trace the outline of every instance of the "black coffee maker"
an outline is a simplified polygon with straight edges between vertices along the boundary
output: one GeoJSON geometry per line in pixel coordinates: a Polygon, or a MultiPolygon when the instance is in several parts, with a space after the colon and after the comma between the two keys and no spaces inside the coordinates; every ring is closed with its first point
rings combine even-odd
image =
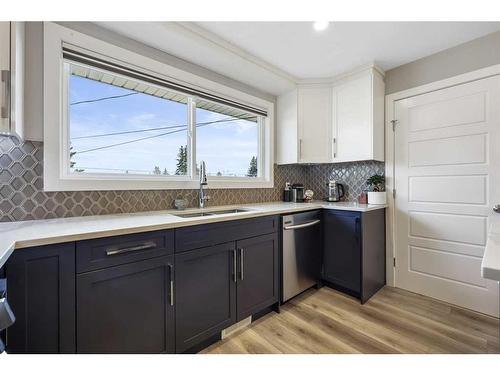
{"type": "Polygon", "coordinates": [[[305,193],[304,185],[302,184],[293,184],[291,188],[291,201],[294,202],[304,202],[304,191],[305,193]]]}

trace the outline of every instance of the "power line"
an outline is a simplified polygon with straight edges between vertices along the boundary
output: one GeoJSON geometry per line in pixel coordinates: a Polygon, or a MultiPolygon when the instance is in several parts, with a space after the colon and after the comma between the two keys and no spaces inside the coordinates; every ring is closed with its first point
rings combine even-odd
{"type": "MultiPolygon", "coordinates": [[[[109,148],[123,145],[141,141],[145,140],[159,137],[184,131],[184,129],[179,129],[181,130],[176,130],[160,134],[155,135],[127,141],[114,144],[102,146],[91,149],[75,152],[75,154],[79,154],[84,153],[100,150],[109,148]]],[[[196,126],[199,127],[206,126],[210,124],[205,124],[203,125],[196,126]]]]}
{"type": "Polygon", "coordinates": [[[140,94],[139,92],[135,92],[131,93],[120,95],[103,97],[95,99],[86,100],[70,103],[70,105],[76,105],[90,103],[98,102],[112,99],[116,99],[130,96],[140,94]]]}
{"type": "Polygon", "coordinates": [[[160,134],[141,138],[133,140],[118,143],[109,145],[102,146],[94,148],[76,152],[74,153],[78,154],[86,153],[90,152],[109,148],[128,144],[141,141],[158,137],[175,133],[182,131],[184,131],[184,129],[180,129],[182,130],[177,130],[160,134]]]}
{"type": "MultiPolygon", "coordinates": [[[[187,127],[187,124],[182,124],[178,125],[174,125],[162,127],[148,128],[147,129],[135,130],[119,132],[99,134],[86,136],[74,137],[70,140],[82,139],[95,138],[108,136],[128,134],[146,132],[150,131],[163,130],[182,127],[187,127]]],[[[256,117],[254,116],[250,116],[252,117],[240,118],[224,119],[207,122],[197,123],[196,126],[206,125],[218,123],[228,122],[242,120],[246,120],[256,117]]]]}
{"type": "MultiPolygon", "coordinates": [[[[175,130],[151,136],[145,137],[140,138],[108,145],[98,147],[81,151],[75,151],[75,154],[87,153],[90,152],[109,148],[124,145],[141,141],[145,140],[159,137],[184,131],[186,129],[178,129],[180,130],[175,130]]],[[[200,123],[196,124],[196,128],[207,126],[216,123],[240,120],[241,119],[231,119],[227,120],[220,120],[208,122],[200,123]]]]}
{"type": "Polygon", "coordinates": [[[171,126],[159,127],[155,128],[151,128],[139,130],[126,131],[120,132],[111,133],[99,134],[86,136],[74,137],[70,139],[72,140],[83,139],[94,138],[110,136],[128,134],[145,132],[159,130],[163,130],[182,127],[186,127],[188,125],[173,125],[171,126]]]}

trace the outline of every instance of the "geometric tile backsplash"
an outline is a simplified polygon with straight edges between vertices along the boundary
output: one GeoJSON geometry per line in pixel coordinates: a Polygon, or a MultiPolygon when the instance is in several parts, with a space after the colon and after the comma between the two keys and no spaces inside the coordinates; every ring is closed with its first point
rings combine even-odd
{"type": "MultiPolygon", "coordinates": [[[[0,221],[34,220],[51,218],[148,211],[172,209],[174,200],[180,193],[188,199],[190,208],[197,205],[198,190],[160,190],[47,192],[43,192],[43,144],[39,142],[20,142],[16,137],[0,137],[0,221]]],[[[366,178],[375,173],[384,173],[384,163],[369,161],[363,162],[336,164],[274,166],[274,188],[260,189],[209,189],[210,198],[209,205],[216,205],[254,203],[281,200],[285,182],[302,182],[307,188],[315,191],[315,198],[320,199],[326,197],[326,183],[331,177],[346,185],[346,200],[355,200],[365,185],[366,178]]]]}
{"type": "Polygon", "coordinates": [[[384,170],[385,166],[384,162],[374,161],[364,161],[360,162],[353,162],[330,164],[317,164],[307,167],[305,185],[314,191],[316,199],[322,199],[328,196],[327,181],[334,180],[343,184],[345,189],[345,195],[342,200],[351,201],[356,201],[363,190],[367,190],[366,180],[371,176],[375,174],[379,174],[384,175],[384,170]]]}

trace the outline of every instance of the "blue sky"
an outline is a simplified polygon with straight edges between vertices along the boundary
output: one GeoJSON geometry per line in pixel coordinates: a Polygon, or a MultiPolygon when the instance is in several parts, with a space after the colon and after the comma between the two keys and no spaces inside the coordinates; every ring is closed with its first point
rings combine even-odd
{"type": "MultiPolygon", "coordinates": [[[[71,105],[70,116],[70,137],[73,148],[77,153],[72,160],[76,162],[75,168],[82,168],[89,172],[122,173],[127,170],[131,173],[151,173],[156,165],[163,171],[165,167],[170,174],[175,174],[177,153],[180,146],[187,143],[187,128],[179,128],[91,138],[74,139],[78,137],[128,131],[133,131],[166,126],[183,125],[187,123],[187,114],[186,105],[143,94],[89,103],[71,105]],[[173,130],[180,130],[179,132],[128,144],[79,154],[78,152],[164,133],[173,130]]],[[[251,157],[257,154],[258,126],[253,122],[240,120],[231,122],[208,125],[197,129],[197,159],[206,161],[209,174],[214,174],[220,171],[226,174],[246,175],[251,157]]],[[[72,75],[70,81],[70,103],[132,93],[132,91],[109,85],[72,75]]],[[[197,123],[205,122],[228,118],[227,116],[200,109],[196,110],[197,123]]]]}

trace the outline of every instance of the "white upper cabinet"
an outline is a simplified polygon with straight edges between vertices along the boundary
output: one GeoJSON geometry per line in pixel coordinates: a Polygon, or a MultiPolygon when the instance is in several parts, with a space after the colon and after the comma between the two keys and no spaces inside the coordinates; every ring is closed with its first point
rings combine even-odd
{"type": "Polygon", "coordinates": [[[302,163],[321,163],[330,161],[331,155],[331,128],[329,125],[331,122],[331,89],[327,87],[299,87],[298,92],[298,123],[299,151],[298,160],[302,163]]]}
{"type": "Polygon", "coordinates": [[[300,85],[296,90],[278,97],[277,110],[278,114],[277,139],[277,164],[306,163],[325,163],[331,160],[332,145],[331,140],[331,104],[332,96],[331,87],[323,85],[300,85]]]}
{"type": "Polygon", "coordinates": [[[277,112],[276,141],[276,159],[278,164],[287,164],[298,163],[299,147],[298,124],[298,90],[296,89],[288,93],[282,95],[277,98],[277,104],[276,108],[277,112]]]}
{"type": "Polygon", "coordinates": [[[23,109],[24,81],[24,22],[0,22],[0,123],[0,134],[15,134],[23,139],[24,133],[23,109]]]}
{"type": "Polygon", "coordinates": [[[382,75],[378,70],[371,68],[348,76],[331,84],[316,84],[300,85],[293,91],[277,98],[277,164],[306,163],[329,163],[368,160],[384,160],[384,101],[385,89],[382,75]]]}
{"type": "Polygon", "coordinates": [[[382,75],[375,69],[368,70],[351,76],[333,85],[332,100],[332,133],[334,145],[333,149],[332,162],[344,162],[366,160],[384,160],[384,103],[385,87],[382,75]]]}

